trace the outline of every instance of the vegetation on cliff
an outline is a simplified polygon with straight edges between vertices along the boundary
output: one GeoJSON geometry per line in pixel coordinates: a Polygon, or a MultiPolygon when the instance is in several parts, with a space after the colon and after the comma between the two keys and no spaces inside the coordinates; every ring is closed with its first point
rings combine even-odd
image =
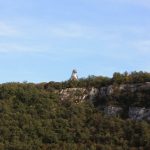
{"type": "Polygon", "coordinates": [[[0,85],[0,150],[5,150],[56,150],[60,149],[65,150],[102,150],[135,150],[137,149],[150,150],[150,123],[143,121],[135,121],[113,117],[108,117],[96,109],[91,103],[85,102],[77,104],[71,101],[60,101],[59,94],[55,91],[69,87],[78,87],[101,86],[113,84],[118,84],[126,82],[130,83],[135,83],[134,79],[138,77],[137,82],[150,82],[150,74],[141,72],[136,75],[138,76],[128,75],[128,80],[124,81],[114,73],[114,78],[100,77],[90,77],[87,79],[81,79],[75,83],[68,81],[60,83],[56,83],[54,82],[37,84],[27,83],[8,83],[0,85]],[[131,81],[130,76],[133,77],[131,81]]]}
{"type": "Polygon", "coordinates": [[[105,86],[107,86],[115,84],[130,84],[141,83],[150,82],[150,73],[146,72],[141,72],[143,71],[137,72],[135,71],[130,73],[126,72],[122,73],[116,72],[114,73],[112,78],[108,77],[101,76],[97,76],[91,75],[87,78],[81,78],[77,81],[68,80],[64,82],[50,82],[45,85],[45,88],[50,89],[61,89],[65,88],[82,87],[88,88],[89,87],[95,87],[99,88],[105,86]]]}

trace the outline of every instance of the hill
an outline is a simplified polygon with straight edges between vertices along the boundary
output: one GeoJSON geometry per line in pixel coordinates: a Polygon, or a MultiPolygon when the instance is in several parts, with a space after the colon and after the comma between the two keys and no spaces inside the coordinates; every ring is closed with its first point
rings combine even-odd
{"type": "Polygon", "coordinates": [[[53,82],[37,84],[29,83],[6,83],[0,85],[0,119],[1,117],[0,126],[0,150],[68,150],[88,150],[134,150],[138,149],[145,150],[150,150],[150,124],[148,120],[143,118],[138,120],[137,118],[130,119],[127,115],[130,108],[143,108],[146,112],[150,106],[150,89],[149,85],[150,79],[150,74],[145,72],[134,72],[130,74],[126,73],[122,74],[116,72],[112,78],[105,77],[99,76],[101,77],[90,76],[85,79],[80,79],[77,81],[53,82]],[[109,108],[119,108],[121,107],[123,111],[120,115],[113,115],[113,113],[108,113],[111,109],[109,108]]]}

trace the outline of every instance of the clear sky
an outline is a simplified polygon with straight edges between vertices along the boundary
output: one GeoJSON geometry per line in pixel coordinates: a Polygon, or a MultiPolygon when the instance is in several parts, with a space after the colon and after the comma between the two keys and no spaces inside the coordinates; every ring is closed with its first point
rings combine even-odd
{"type": "Polygon", "coordinates": [[[20,82],[24,81],[35,82],[61,81],[69,79],[73,68],[77,69],[79,77],[86,77],[89,75],[101,75],[112,76],[113,72],[136,71],[142,70],[150,72],[150,0],[0,0],[0,83],[16,81],[20,82]]]}

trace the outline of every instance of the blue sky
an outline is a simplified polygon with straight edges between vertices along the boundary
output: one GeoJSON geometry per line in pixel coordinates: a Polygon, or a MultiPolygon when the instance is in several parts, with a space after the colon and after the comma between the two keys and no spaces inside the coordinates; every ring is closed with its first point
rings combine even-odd
{"type": "Polygon", "coordinates": [[[7,82],[20,82],[24,81],[35,82],[62,81],[69,79],[72,69],[77,68],[79,77],[86,77],[89,75],[101,75],[112,76],[113,72],[136,71],[142,70],[150,72],[150,0],[0,0],[0,83],[7,82]]]}

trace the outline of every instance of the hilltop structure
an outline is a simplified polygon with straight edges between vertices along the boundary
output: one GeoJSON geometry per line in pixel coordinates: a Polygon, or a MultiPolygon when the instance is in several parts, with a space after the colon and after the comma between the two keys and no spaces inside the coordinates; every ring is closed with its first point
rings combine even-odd
{"type": "Polygon", "coordinates": [[[72,71],[71,80],[76,81],[78,80],[77,71],[75,69],[72,71]]]}

